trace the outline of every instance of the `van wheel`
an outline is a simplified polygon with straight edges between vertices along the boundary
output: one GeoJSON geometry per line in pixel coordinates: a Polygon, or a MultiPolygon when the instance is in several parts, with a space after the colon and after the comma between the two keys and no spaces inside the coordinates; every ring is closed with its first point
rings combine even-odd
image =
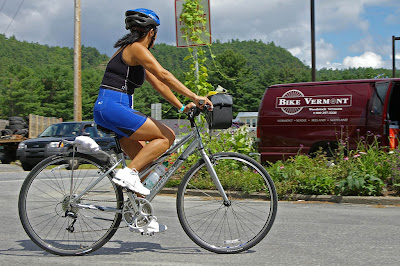
{"type": "Polygon", "coordinates": [[[12,151],[8,150],[7,152],[7,149],[4,153],[3,159],[1,160],[2,164],[9,164],[16,159],[16,155],[15,154],[14,155],[12,151]]]}

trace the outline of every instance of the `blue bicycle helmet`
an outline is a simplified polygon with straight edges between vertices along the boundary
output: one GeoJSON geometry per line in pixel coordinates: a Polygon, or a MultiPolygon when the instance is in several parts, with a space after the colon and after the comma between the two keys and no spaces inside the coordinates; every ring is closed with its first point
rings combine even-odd
{"type": "Polygon", "coordinates": [[[132,26],[136,26],[143,27],[151,25],[158,26],[160,25],[160,20],[156,13],[153,11],[148,9],[142,8],[138,8],[140,9],[131,10],[127,10],[125,13],[126,20],[125,18],[126,29],[130,29],[132,26]]]}

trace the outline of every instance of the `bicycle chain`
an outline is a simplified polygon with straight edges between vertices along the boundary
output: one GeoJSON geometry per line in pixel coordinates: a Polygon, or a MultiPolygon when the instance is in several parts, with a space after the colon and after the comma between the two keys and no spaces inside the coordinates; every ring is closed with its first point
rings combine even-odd
{"type": "MultiPolygon", "coordinates": [[[[112,202],[119,203],[119,201],[110,200],[103,200],[95,199],[81,198],[81,200],[93,201],[98,202],[112,202]]],[[[124,203],[124,201],[120,201],[122,203],[124,203]]]]}
{"type": "Polygon", "coordinates": [[[122,226],[110,228],[104,229],[100,229],[88,231],[75,231],[72,233],[89,233],[94,232],[105,231],[110,229],[114,229],[125,228],[130,227],[126,225],[127,226],[122,226]]]}
{"type": "MultiPolygon", "coordinates": [[[[110,229],[127,228],[130,226],[126,225],[124,226],[120,226],[111,228],[101,229],[86,231],[76,231],[73,233],[87,233],[92,232],[105,231],[110,229]]],[[[114,202],[118,203],[118,201],[108,200],[103,200],[93,199],[83,198],[80,200],[84,200],[98,202],[114,202]]],[[[124,201],[120,201],[123,203],[124,203],[124,201]]]]}

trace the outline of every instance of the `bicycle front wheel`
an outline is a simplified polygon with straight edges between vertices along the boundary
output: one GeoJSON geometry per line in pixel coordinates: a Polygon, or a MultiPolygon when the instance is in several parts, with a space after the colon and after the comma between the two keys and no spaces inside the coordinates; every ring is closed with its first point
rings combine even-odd
{"type": "Polygon", "coordinates": [[[76,203],[91,207],[84,208],[71,205],[70,200],[78,195],[101,176],[108,169],[101,166],[105,163],[96,158],[82,154],[73,157],[59,155],[47,158],[40,163],[29,173],[22,186],[19,197],[19,214],[22,225],[29,237],[40,247],[56,255],[83,255],[94,251],[101,247],[114,235],[121,221],[122,215],[120,210],[123,204],[123,195],[121,189],[112,182],[112,172],[99,181],[95,186],[89,189],[76,203]],[[71,167],[71,161],[79,162],[76,166],[71,167]],[[108,208],[113,208],[115,212],[104,211],[108,208]],[[103,206],[102,211],[94,206],[103,206]]]}
{"type": "Polygon", "coordinates": [[[277,194],[272,180],[264,167],[250,157],[236,153],[227,152],[214,154],[210,157],[211,161],[221,183],[229,199],[229,203],[224,202],[217,189],[207,169],[203,159],[199,160],[195,165],[190,168],[180,184],[177,197],[177,208],[179,220],[186,234],[198,245],[210,251],[218,253],[237,253],[249,249],[261,241],[268,233],[274,221],[277,210],[277,194]]]}

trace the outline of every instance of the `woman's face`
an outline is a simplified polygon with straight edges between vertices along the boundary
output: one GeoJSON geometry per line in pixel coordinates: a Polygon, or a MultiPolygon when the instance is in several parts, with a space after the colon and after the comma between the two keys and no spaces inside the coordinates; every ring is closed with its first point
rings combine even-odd
{"type": "Polygon", "coordinates": [[[151,47],[149,48],[153,48],[155,43],[155,41],[157,37],[157,30],[152,29],[152,30],[149,31],[150,37],[150,43],[154,35],[154,42],[153,42],[151,47]]]}

